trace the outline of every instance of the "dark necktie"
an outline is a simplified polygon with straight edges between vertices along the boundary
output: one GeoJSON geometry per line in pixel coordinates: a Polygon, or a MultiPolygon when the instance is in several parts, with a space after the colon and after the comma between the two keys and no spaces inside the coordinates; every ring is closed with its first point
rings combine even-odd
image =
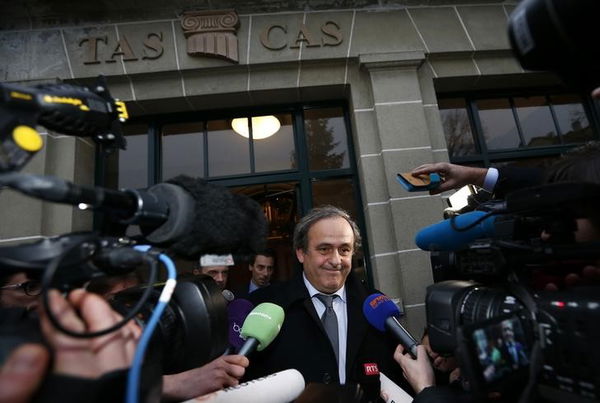
{"type": "Polygon", "coordinates": [[[317,294],[316,297],[325,305],[326,309],[321,318],[322,323],[327,334],[333,347],[337,360],[339,356],[339,348],[338,325],[337,316],[333,308],[333,299],[339,296],[335,294],[331,295],[317,294]]]}

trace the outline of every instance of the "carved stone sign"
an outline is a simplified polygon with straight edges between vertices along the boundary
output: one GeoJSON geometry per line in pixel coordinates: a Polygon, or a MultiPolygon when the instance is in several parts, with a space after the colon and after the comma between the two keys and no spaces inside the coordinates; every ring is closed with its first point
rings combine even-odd
{"type": "Polygon", "coordinates": [[[260,42],[266,48],[272,50],[280,50],[289,46],[289,48],[299,48],[302,43],[308,48],[315,47],[337,46],[341,44],[343,40],[342,33],[338,24],[333,21],[328,21],[320,26],[319,32],[312,32],[305,24],[301,24],[297,33],[288,33],[287,25],[276,24],[268,25],[260,34],[260,42]],[[277,35],[277,39],[272,38],[277,35]],[[279,31],[278,36],[275,32],[279,31]]]}
{"type": "Polygon", "coordinates": [[[183,13],[181,24],[187,39],[187,53],[192,56],[197,55],[209,56],[223,58],[237,63],[239,62],[238,49],[238,40],[236,34],[238,28],[240,24],[238,14],[233,10],[214,10],[212,11],[193,11],[183,13]]]}
{"type": "Polygon", "coordinates": [[[128,37],[124,35],[117,41],[111,42],[107,36],[100,36],[86,37],[80,40],[79,47],[83,47],[85,51],[85,58],[83,63],[87,65],[92,64],[109,63],[113,63],[117,61],[117,56],[122,56],[124,61],[136,61],[140,59],[145,60],[152,60],[160,58],[164,52],[163,43],[163,32],[149,32],[141,44],[136,43],[132,45],[128,37]]]}

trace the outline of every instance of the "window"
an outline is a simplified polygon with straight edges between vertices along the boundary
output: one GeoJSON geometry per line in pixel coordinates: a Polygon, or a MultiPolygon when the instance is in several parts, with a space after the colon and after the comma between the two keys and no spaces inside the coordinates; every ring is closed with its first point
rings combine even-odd
{"type": "Polygon", "coordinates": [[[124,127],[123,132],[127,143],[126,150],[119,149],[108,156],[106,166],[107,171],[106,180],[106,186],[113,188],[142,188],[148,186],[148,125],[144,124],[134,124],[124,127]]]}
{"type": "Polygon", "coordinates": [[[518,94],[497,96],[462,96],[440,97],[438,104],[450,160],[454,163],[483,166],[512,164],[527,165],[549,164],[556,157],[571,147],[589,140],[598,139],[597,123],[594,119],[597,113],[595,105],[586,97],[582,97],[576,94],[528,93],[522,95],[518,94]]]}
{"type": "MultiPolygon", "coordinates": [[[[290,278],[296,263],[292,249],[292,234],[295,223],[300,216],[314,206],[332,204],[345,209],[364,227],[359,189],[349,130],[349,120],[346,108],[338,102],[320,104],[284,106],[252,113],[241,111],[155,116],[149,116],[127,124],[126,132],[130,148],[107,160],[109,168],[103,186],[124,188],[149,186],[181,174],[202,178],[213,183],[229,187],[234,192],[249,196],[261,205],[269,222],[268,245],[276,250],[279,280],[290,278]],[[261,125],[265,120],[274,124],[264,131],[261,125]]],[[[367,242],[363,242],[363,249],[357,251],[355,269],[369,281],[363,256],[367,256],[367,242]]],[[[235,273],[229,282],[242,282],[243,278],[235,278],[235,273]]],[[[233,270],[246,275],[247,270],[233,270]]]]}

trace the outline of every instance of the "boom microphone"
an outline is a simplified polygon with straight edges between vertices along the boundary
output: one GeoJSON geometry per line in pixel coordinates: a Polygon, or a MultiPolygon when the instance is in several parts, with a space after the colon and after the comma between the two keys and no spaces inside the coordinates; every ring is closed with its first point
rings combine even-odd
{"type": "Polygon", "coordinates": [[[256,350],[261,351],[269,345],[278,334],[281,328],[285,315],[283,309],[279,306],[275,304],[266,302],[260,304],[249,313],[242,327],[241,335],[246,341],[237,354],[246,356],[256,350]]]}
{"type": "Polygon", "coordinates": [[[206,395],[190,400],[185,403],[195,403],[199,402],[212,403],[236,403],[240,402],[249,403],[287,403],[293,401],[301,394],[305,387],[305,382],[303,377],[300,372],[295,369],[288,369],[241,384],[237,386],[231,387],[206,395]]]}
{"type": "Polygon", "coordinates": [[[255,306],[249,301],[241,298],[234,300],[228,304],[228,338],[230,346],[236,351],[240,349],[244,345],[244,340],[241,336],[241,329],[246,319],[255,306]]]}
{"type": "Polygon", "coordinates": [[[252,254],[260,250],[263,246],[267,231],[267,226],[263,211],[258,203],[245,196],[232,193],[226,188],[211,184],[201,179],[196,179],[183,175],[141,190],[129,190],[119,191],[97,187],[88,187],[76,185],[60,178],[16,173],[8,173],[0,176],[0,185],[8,186],[25,194],[45,200],[69,204],[106,211],[123,224],[138,224],[147,241],[155,246],[169,247],[169,251],[179,256],[190,258],[196,258],[203,253],[223,254],[227,253],[252,254]]]}
{"type": "Polygon", "coordinates": [[[363,312],[368,322],[377,329],[383,332],[387,330],[395,337],[410,354],[414,358],[416,359],[418,343],[406,329],[399,323],[398,319],[400,312],[397,306],[386,296],[380,293],[376,293],[368,296],[363,304],[363,312]]]}
{"type": "Polygon", "coordinates": [[[466,248],[469,244],[477,239],[493,237],[495,234],[495,222],[498,216],[491,216],[483,218],[489,212],[477,211],[472,211],[431,225],[420,230],[415,237],[415,242],[420,249],[431,251],[453,251],[466,248]],[[454,229],[450,220],[454,220],[454,224],[459,230],[454,229]],[[461,232],[461,228],[468,228],[461,232]],[[477,222],[473,227],[468,227],[477,222]]]}

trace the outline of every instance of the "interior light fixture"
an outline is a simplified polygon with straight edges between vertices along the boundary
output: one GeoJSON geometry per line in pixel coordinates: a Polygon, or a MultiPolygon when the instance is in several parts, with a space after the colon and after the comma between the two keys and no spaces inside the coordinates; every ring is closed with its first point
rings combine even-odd
{"type": "MultiPolygon", "coordinates": [[[[260,116],[252,117],[252,131],[253,139],[259,140],[267,138],[275,134],[280,129],[281,125],[277,117],[270,115],[265,116],[260,116]]],[[[232,120],[231,126],[235,132],[244,137],[249,138],[248,118],[237,118],[232,120]]]]}

